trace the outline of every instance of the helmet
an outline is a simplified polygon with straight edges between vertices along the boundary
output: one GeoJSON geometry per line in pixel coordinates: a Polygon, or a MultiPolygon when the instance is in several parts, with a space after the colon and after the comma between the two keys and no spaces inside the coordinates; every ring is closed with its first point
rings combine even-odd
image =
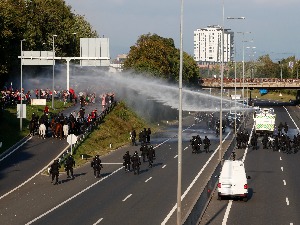
{"type": "Polygon", "coordinates": [[[138,155],[138,152],[136,150],[134,154],[137,155],[138,155]]]}
{"type": "Polygon", "coordinates": [[[129,151],[126,151],[127,154],[129,154],[129,151]]]}
{"type": "Polygon", "coordinates": [[[97,158],[99,158],[99,155],[94,156],[97,158]]]}
{"type": "Polygon", "coordinates": [[[150,145],[150,148],[153,148],[153,145],[150,145]]]}

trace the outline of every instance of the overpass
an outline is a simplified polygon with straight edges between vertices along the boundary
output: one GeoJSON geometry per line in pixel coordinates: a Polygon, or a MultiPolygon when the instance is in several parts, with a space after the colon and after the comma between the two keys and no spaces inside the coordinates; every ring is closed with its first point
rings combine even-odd
{"type": "MultiPolygon", "coordinates": [[[[270,90],[285,89],[300,89],[300,79],[289,79],[267,78],[245,78],[244,80],[239,78],[238,79],[230,78],[223,78],[223,88],[230,89],[234,89],[235,87],[238,89],[246,88],[253,89],[266,89],[270,90]]],[[[201,78],[199,84],[204,88],[220,88],[221,86],[221,79],[219,78],[201,78]]]]}

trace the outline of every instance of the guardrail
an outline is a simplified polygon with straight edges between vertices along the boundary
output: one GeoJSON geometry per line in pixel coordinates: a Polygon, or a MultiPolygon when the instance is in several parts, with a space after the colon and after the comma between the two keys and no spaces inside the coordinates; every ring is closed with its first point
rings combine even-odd
{"type": "MultiPolygon", "coordinates": [[[[86,139],[87,139],[94,129],[98,127],[103,121],[103,120],[108,113],[111,112],[117,103],[115,100],[113,103],[112,103],[101,112],[94,122],[89,125],[85,130],[83,134],[78,135],[76,143],[72,145],[72,150],[74,154],[79,145],[86,139]]],[[[66,151],[61,154],[58,158],[60,164],[62,165],[64,162],[66,158],[71,151],[71,144],[66,150],[66,151]]],[[[85,155],[81,156],[84,157],[84,156],[85,155]]]]}
{"type": "MultiPolygon", "coordinates": [[[[183,224],[186,225],[194,225],[199,223],[213,195],[214,191],[216,188],[218,180],[218,177],[221,171],[222,166],[222,162],[219,162],[215,167],[208,180],[206,184],[202,190],[200,190],[194,205],[190,211],[187,215],[183,220],[183,224]]],[[[235,146],[235,136],[233,135],[227,148],[223,155],[222,159],[229,159],[235,146]]],[[[237,130],[244,128],[243,125],[245,124],[242,122],[240,126],[237,130]]],[[[247,115],[247,117],[245,117],[246,121],[247,121],[250,115],[247,115]]]]}

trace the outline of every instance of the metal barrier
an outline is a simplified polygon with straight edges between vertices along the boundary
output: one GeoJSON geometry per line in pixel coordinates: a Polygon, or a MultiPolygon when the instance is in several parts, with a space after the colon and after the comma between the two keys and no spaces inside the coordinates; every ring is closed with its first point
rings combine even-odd
{"type": "MultiPolygon", "coordinates": [[[[77,140],[77,142],[72,146],[72,150],[74,154],[79,145],[86,139],[87,139],[94,129],[98,127],[103,121],[105,117],[108,113],[112,111],[112,109],[116,106],[117,102],[115,101],[112,103],[107,107],[103,110],[93,123],[90,124],[85,130],[83,134],[78,135],[77,140]]],[[[65,152],[64,152],[58,157],[60,164],[63,164],[66,158],[71,150],[71,145],[70,145],[65,152]]]]}

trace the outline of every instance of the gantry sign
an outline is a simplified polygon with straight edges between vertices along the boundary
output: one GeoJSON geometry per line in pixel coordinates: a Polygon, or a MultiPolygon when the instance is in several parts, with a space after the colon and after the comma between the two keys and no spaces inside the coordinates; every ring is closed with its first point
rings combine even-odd
{"type": "Polygon", "coordinates": [[[80,66],[92,66],[109,67],[110,63],[109,46],[109,38],[80,38],[80,57],[59,57],[55,56],[55,51],[22,51],[22,56],[17,57],[22,59],[22,65],[51,65],[55,64],[55,60],[66,60],[67,64],[67,90],[69,90],[69,79],[70,73],[69,64],[71,60],[80,60],[80,66]]]}

